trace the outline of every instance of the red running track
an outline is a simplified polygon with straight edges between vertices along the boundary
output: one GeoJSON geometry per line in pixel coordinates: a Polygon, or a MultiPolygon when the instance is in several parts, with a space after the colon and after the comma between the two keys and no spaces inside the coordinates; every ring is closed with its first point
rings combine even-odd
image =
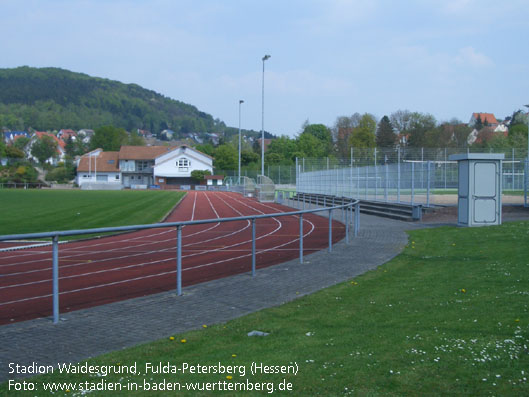
{"type": "MultiPolygon", "coordinates": [[[[176,228],[171,228],[145,230],[97,239],[59,245],[59,268],[60,312],[62,313],[135,297],[176,289],[176,228]]],[[[182,227],[182,284],[186,286],[235,274],[251,271],[251,221],[237,221],[188,226],[182,227]]],[[[0,325],[52,315],[52,261],[51,246],[0,253],[0,325]]],[[[261,203],[234,193],[197,191],[188,193],[166,221],[171,222],[245,216],[292,211],[291,208],[271,203],[261,203]]],[[[299,217],[294,215],[256,220],[256,265],[257,269],[287,261],[299,257],[299,217]]],[[[328,219],[307,213],[304,218],[304,255],[328,247],[328,219]]],[[[333,221],[333,243],[342,239],[346,233],[343,224],[333,221]]]]}

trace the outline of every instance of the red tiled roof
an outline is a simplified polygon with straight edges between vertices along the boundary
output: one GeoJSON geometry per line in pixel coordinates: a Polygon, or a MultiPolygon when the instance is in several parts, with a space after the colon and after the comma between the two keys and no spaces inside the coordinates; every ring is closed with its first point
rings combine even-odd
{"type": "Polygon", "coordinates": [[[178,147],[172,146],[173,147],[167,146],[122,146],[119,152],[119,159],[136,160],[152,160],[161,155],[173,150],[178,147]]]}
{"type": "Polygon", "coordinates": [[[43,136],[48,136],[55,140],[58,146],[64,150],[66,145],[66,143],[62,140],[58,139],[54,134],[46,132],[42,132],[36,131],[35,134],[40,140],[43,136]]]}
{"type": "Polygon", "coordinates": [[[87,171],[95,172],[97,169],[97,172],[119,172],[119,152],[100,152],[98,156],[90,156],[90,154],[86,154],[81,157],[77,170],[79,172],[89,172],[87,171]]]}
{"type": "Polygon", "coordinates": [[[476,121],[478,119],[478,115],[481,119],[482,123],[487,123],[491,125],[495,125],[499,124],[497,120],[494,115],[495,114],[489,113],[473,113],[473,117],[476,121]]]}

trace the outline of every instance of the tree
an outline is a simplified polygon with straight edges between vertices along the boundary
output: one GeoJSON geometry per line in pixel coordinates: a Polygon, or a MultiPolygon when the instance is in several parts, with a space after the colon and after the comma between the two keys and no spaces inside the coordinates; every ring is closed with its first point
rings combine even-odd
{"type": "Polygon", "coordinates": [[[238,168],[238,152],[231,145],[227,144],[223,144],[218,146],[215,152],[214,167],[218,170],[234,170],[238,168]]]}
{"type": "MultiPolygon", "coordinates": [[[[241,165],[244,166],[248,166],[251,164],[258,164],[260,159],[259,155],[254,152],[251,150],[242,150],[241,153],[241,165]]],[[[268,150],[265,154],[265,159],[266,157],[267,152],[268,154],[268,150]]]]}
{"type": "Polygon", "coordinates": [[[276,153],[279,157],[273,156],[272,159],[275,163],[278,159],[281,165],[290,165],[294,164],[296,156],[295,152],[298,152],[298,148],[297,141],[283,135],[280,137],[271,141],[267,148],[265,155],[265,160],[268,164],[268,157],[276,153]]]}
{"type": "Polygon", "coordinates": [[[21,150],[14,146],[10,145],[7,145],[5,149],[5,156],[11,159],[19,158],[23,158],[25,157],[25,153],[21,150]]]}
{"type": "Polygon", "coordinates": [[[128,145],[135,146],[145,146],[146,144],[145,139],[136,132],[135,130],[131,132],[128,138],[128,145]]]}
{"type": "Polygon", "coordinates": [[[321,124],[305,124],[303,131],[300,137],[303,135],[308,134],[314,137],[319,141],[319,145],[321,148],[322,157],[327,157],[331,153],[332,149],[332,138],[331,131],[325,125],[321,124]]]}
{"type": "Polygon", "coordinates": [[[14,141],[13,146],[23,151],[29,143],[30,141],[30,139],[24,136],[21,136],[14,141]]]}
{"type": "Polygon", "coordinates": [[[33,157],[37,158],[40,164],[44,164],[48,159],[53,158],[57,156],[57,144],[55,140],[51,137],[47,135],[43,135],[41,138],[37,138],[33,144],[31,148],[31,153],[33,157]]]}
{"type": "Polygon", "coordinates": [[[397,138],[396,134],[394,132],[393,127],[390,120],[388,116],[383,116],[378,126],[376,136],[376,141],[377,147],[391,148],[395,145],[397,138]]]}
{"type": "Polygon", "coordinates": [[[482,120],[480,114],[478,114],[478,116],[474,124],[474,128],[478,131],[480,131],[485,125],[482,120]]]}
{"type": "Polygon", "coordinates": [[[128,135],[126,131],[122,128],[118,128],[111,126],[104,126],[94,130],[94,134],[91,140],[90,145],[91,150],[99,148],[103,149],[105,151],[119,151],[121,146],[128,143],[128,135]]]}
{"type": "Polygon", "coordinates": [[[434,129],[436,126],[436,122],[435,117],[430,114],[425,114],[417,112],[410,113],[409,123],[407,129],[404,130],[404,133],[409,134],[408,145],[414,147],[418,148],[428,146],[427,132],[434,129]]]}
{"type": "Polygon", "coordinates": [[[350,151],[350,137],[352,133],[354,128],[357,127],[360,121],[361,117],[360,113],[354,113],[351,117],[343,116],[338,117],[332,129],[333,138],[336,145],[336,151],[338,156],[343,158],[345,157],[349,157],[350,151]]]}
{"type": "Polygon", "coordinates": [[[320,140],[313,135],[309,133],[302,133],[297,140],[297,146],[299,151],[303,153],[302,157],[315,158],[320,158],[328,156],[329,153],[328,150],[320,140]]]}
{"type": "Polygon", "coordinates": [[[215,155],[215,149],[213,145],[209,143],[205,143],[207,144],[200,144],[195,146],[195,149],[203,153],[212,157],[216,156],[215,155]]]}
{"type": "Polygon", "coordinates": [[[400,134],[404,134],[410,128],[411,116],[411,112],[407,110],[398,110],[390,115],[390,120],[395,130],[400,134]]]}
{"type": "Polygon", "coordinates": [[[206,175],[211,175],[211,172],[208,170],[195,170],[191,172],[191,178],[199,182],[203,180],[206,175]]]}
{"type": "Polygon", "coordinates": [[[4,142],[3,138],[4,137],[0,138],[0,158],[4,157],[5,156],[5,152],[6,146],[4,142]]]}
{"type": "Polygon", "coordinates": [[[350,145],[356,148],[374,148],[376,145],[376,138],[375,134],[376,130],[376,121],[372,115],[365,113],[361,118],[357,127],[354,128],[352,134],[349,139],[350,145]]]}

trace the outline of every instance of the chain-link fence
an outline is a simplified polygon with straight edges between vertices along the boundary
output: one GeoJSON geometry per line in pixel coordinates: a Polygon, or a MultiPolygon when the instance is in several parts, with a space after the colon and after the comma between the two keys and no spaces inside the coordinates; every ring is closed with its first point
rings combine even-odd
{"type": "MultiPolygon", "coordinates": [[[[458,169],[457,162],[448,160],[451,154],[483,152],[504,154],[502,188],[505,203],[523,203],[528,207],[527,187],[529,183],[528,167],[526,163],[527,149],[489,149],[485,150],[476,148],[414,148],[364,149],[352,148],[350,158],[332,158],[307,159],[301,158],[297,159],[297,165],[265,166],[265,175],[272,180],[276,187],[288,185],[300,192],[334,194],[347,197],[395,202],[431,204],[453,204],[457,203],[458,169]]],[[[243,170],[240,175],[257,181],[261,170],[243,170]]],[[[216,170],[215,173],[224,175],[236,181],[239,173],[235,170],[216,170]]]]}
{"type": "MultiPolygon", "coordinates": [[[[327,194],[369,200],[429,205],[434,204],[453,204],[457,203],[458,169],[457,162],[448,160],[451,154],[471,152],[467,149],[401,149],[374,149],[352,150],[350,158],[297,159],[298,176],[295,189],[299,192],[327,194]]],[[[505,203],[524,203],[527,207],[528,166],[525,158],[527,150],[510,149],[490,151],[492,153],[502,153],[506,156],[503,162],[502,190],[505,203]]]]}
{"type": "MultiPolygon", "coordinates": [[[[264,167],[265,175],[272,180],[275,185],[295,185],[296,181],[296,169],[294,165],[290,166],[286,165],[268,165],[264,167]]],[[[215,175],[222,175],[233,180],[238,180],[238,170],[219,170],[215,169],[215,175]]],[[[242,169],[241,172],[241,178],[246,177],[251,178],[257,181],[258,177],[261,173],[260,170],[242,169]]]]}

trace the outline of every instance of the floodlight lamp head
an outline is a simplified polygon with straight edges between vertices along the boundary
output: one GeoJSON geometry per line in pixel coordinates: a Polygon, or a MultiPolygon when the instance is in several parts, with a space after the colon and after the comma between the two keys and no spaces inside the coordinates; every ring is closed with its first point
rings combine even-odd
{"type": "Polygon", "coordinates": [[[239,104],[245,103],[244,102],[244,100],[239,100],[239,104]]]}
{"type": "Polygon", "coordinates": [[[270,55],[266,55],[261,59],[264,61],[268,60],[271,56],[270,55]]]}

